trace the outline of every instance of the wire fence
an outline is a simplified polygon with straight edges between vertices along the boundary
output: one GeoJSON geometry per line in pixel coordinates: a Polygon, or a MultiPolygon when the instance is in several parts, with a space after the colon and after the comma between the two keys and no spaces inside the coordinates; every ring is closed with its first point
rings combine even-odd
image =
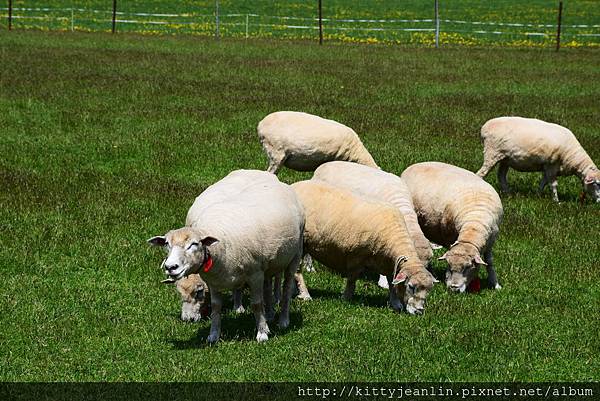
{"type": "MultiPolygon", "coordinates": [[[[15,0],[10,15],[12,28],[72,31],[111,31],[114,17],[116,32],[136,32],[150,34],[187,34],[243,38],[264,37],[295,39],[317,39],[319,33],[316,0],[310,2],[286,1],[290,7],[275,10],[289,15],[270,13],[273,8],[260,1],[252,2],[255,6],[244,4],[242,9],[233,1],[224,1],[218,6],[219,1],[183,2],[176,7],[171,4],[181,2],[151,1],[123,2],[123,8],[117,2],[102,0],[74,1],[69,2],[57,0],[44,6],[31,6],[42,2],[15,0]],[[294,9],[293,4],[304,6],[294,9]]],[[[343,0],[330,0],[331,10],[327,8],[328,0],[323,0],[323,14],[322,23],[325,40],[360,42],[412,43],[434,45],[437,37],[441,45],[448,44],[480,45],[491,44],[529,46],[552,46],[556,41],[558,26],[558,1],[519,2],[515,0],[505,0],[501,2],[487,2],[487,7],[457,7],[455,2],[441,0],[438,18],[434,12],[434,0],[398,2],[379,0],[379,7],[343,7],[343,0]],[[530,3],[525,8],[519,3],[530,3]]],[[[581,0],[580,3],[590,3],[582,9],[566,4],[561,30],[562,46],[600,46],[600,6],[581,0]]],[[[0,7],[0,26],[8,27],[9,7],[0,7]]]]}

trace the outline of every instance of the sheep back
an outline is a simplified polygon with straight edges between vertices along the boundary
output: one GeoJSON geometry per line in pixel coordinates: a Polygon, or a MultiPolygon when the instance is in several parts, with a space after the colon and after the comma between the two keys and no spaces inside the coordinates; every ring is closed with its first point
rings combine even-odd
{"type": "Polygon", "coordinates": [[[199,273],[209,286],[218,290],[236,288],[243,284],[248,275],[261,270],[269,274],[283,270],[294,258],[302,255],[302,239],[304,228],[304,212],[293,190],[286,184],[282,183],[272,174],[266,172],[253,170],[237,170],[209,187],[197,197],[187,214],[186,225],[196,229],[202,234],[215,237],[220,241],[210,246],[210,250],[215,268],[220,265],[221,269],[212,269],[211,273],[199,273]]]}

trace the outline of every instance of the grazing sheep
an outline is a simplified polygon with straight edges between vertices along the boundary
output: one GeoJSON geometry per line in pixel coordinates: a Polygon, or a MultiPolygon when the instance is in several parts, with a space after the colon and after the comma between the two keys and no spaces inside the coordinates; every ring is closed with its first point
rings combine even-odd
{"type": "Polygon", "coordinates": [[[358,136],[352,129],[337,122],[306,113],[289,111],[281,111],[269,114],[259,123],[257,129],[260,141],[269,159],[269,166],[267,171],[276,174],[282,165],[298,171],[312,171],[322,163],[334,160],[343,160],[355,162],[377,168],[375,161],[364,146],[358,136]]]}
{"type": "Polygon", "coordinates": [[[549,182],[552,192],[553,200],[558,202],[557,185],[557,176],[577,175],[582,181],[584,189],[596,202],[600,202],[600,172],[571,131],[565,127],[535,119],[516,117],[501,117],[489,120],[481,127],[481,138],[484,149],[484,162],[477,175],[484,178],[494,166],[499,162],[498,177],[502,191],[508,192],[507,174],[509,166],[518,171],[542,171],[543,175],[539,187],[540,194],[549,182]]]}
{"type": "Polygon", "coordinates": [[[401,212],[404,221],[412,239],[419,258],[425,265],[429,264],[433,254],[430,243],[424,235],[418,223],[418,218],[414,210],[409,190],[405,183],[396,175],[358,164],[340,161],[334,161],[322,165],[316,169],[313,178],[331,185],[346,189],[363,196],[394,205],[401,212]]]}
{"type": "Polygon", "coordinates": [[[198,274],[190,274],[189,276],[181,278],[175,282],[177,290],[182,298],[181,320],[183,321],[196,322],[208,316],[210,299],[208,287],[198,274]]]}
{"type": "Polygon", "coordinates": [[[445,259],[448,263],[449,267],[446,273],[446,284],[450,290],[464,292],[469,284],[477,275],[480,265],[486,265],[490,288],[500,289],[493,265],[492,249],[497,236],[503,213],[501,201],[493,187],[471,172],[452,165],[436,162],[426,162],[412,165],[403,172],[401,178],[409,188],[421,228],[428,239],[449,249],[440,259],[445,259]],[[484,260],[480,257],[484,254],[484,260]]]}
{"type": "Polygon", "coordinates": [[[407,311],[412,314],[423,312],[426,297],[436,281],[426,269],[417,254],[401,214],[396,208],[388,204],[363,198],[349,191],[331,186],[319,181],[311,180],[296,183],[292,185],[304,207],[306,219],[304,237],[306,251],[314,258],[333,270],[346,276],[347,280],[344,298],[349,299],[353,296],[357,279],[366,269],[386,276],[390,285],[390,304],[393,309],[399,311],[403,308],[398,298],[399,292],[407,311]],[[401,283],[405,284],[398,288],[394,286],[401,283]]]}
{"type": "Polygon", "coordinates": [[[185,227],[170,231],[164,236],[153,237],[149,241],[152,245],[167,246],[168,256],[164,263],[165,272],[172,278],[177,280],[189,275],[198,273],[209,286],[211,294],[211,327],[207,342],[214,343],[219,340],[221,324],[222,291],[238,289],[247,283],[250,288],[252,309],[254,313],[258,332],[256,338],[258,342],[267,341],[269,330],[265,317],[265,309],[270,310],[272,296],[263,296],[264,282],[277,272],[284,272],[284,287],[279,324],[283,329],[289,325],[289,306],[294,276],[303,255],[304,212],[293,190],[270,173],[252,170],[237,170],[208,188],[198,196],[188,212],[185,227]]]}

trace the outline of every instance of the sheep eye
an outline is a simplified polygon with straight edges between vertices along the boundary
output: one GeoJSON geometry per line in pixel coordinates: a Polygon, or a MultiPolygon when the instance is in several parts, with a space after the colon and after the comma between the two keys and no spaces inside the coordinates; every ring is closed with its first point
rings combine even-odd
{"type": "Polygon", "coordinates": [[[410,284],[408,284],[408,287],[410,291],[414,293],[416,289],[416,287],[414,285],[410,284]]]}
{"type": "Polygon", "coordinates": [[[193,242],[188,246],[188,250],[193,249],[191,248],[195,247],[199,246],[199,243],[197,242],[193,242]]]}

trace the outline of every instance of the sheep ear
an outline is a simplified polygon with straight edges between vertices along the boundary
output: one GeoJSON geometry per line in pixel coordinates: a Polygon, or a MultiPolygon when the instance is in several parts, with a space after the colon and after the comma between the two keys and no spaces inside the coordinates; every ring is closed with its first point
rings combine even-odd
{"type": "Polygon", "coordinates": [[[438,260],[446,260],[447,254],[447,252],[442,255],[443,256],[438,257],[438,260]]]}
{"type": "Polygon", "coordinates": [[[480,265],[484,265],[487,266],[487,263],[484,262],[479,254],[477,254],[474,258],[474,262],[480,265]]]}
{"type": "Polygon", "coordinates": [[[165,246],[166,244],[166,238],[163,236],[156,236],[147,240],[148,243],[154,246],[165,246]]]}
{"type": "Polygon", "coordinates": [[[201,241],[202,245],[207,246],[209,246],[215,243],[219,242],[219,240],[215,238],[210,236],[205,236],[201,241]]]}
{"type": "Polygon", "coordinates": [[[403,283],[407,280],[408,277],[404,271],[401,271],[393,278],[392,285],[395,285],[403,283]]]}

